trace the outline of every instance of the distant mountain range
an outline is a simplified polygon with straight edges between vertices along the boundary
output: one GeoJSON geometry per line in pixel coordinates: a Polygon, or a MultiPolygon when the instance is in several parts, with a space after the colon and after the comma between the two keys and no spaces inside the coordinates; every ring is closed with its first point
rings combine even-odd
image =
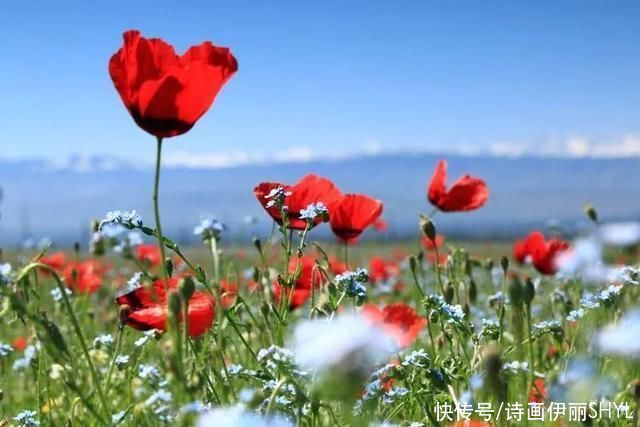
{"type": "MultiPolygon", "coordinates": [[[[306,173],[315,173],[331,178],[344,192],[362,192],[383,200],[385,208],[384,217],[390,224],[388,238],[402,238],[415,232],[418,212],[427,213],[432,209],[426,199],[426,188],[439,155],[422,153],[406,154],[366,154],[355,158],[241,166],[224,168],[191,168],[175,166],[163,169],[161,188],[161,205],[165,231],[181,240],[192,239],[191,230],[203,214],[213,214],[229,226],[229,239],[246,238],[255,233],[264,233],[270,226],[269,219],[253,196],[252,189],[258,182],[270,180],[293,183],[306,173]],[[242,221],[249,214],[258,218],[257,224],[249,226],[242,221]]],[[[448,234],[471,238],[509,238],[535,227],[543,227],[550,221],[572,228],[583,218],[582,209],[585,202],[592,202],[605,220],[634,220],[640,218],[640,159],[544,158],[530,157],[508,158],[502,157],[449,155],[449,182],[465,172],[482,177],[490,187],[489,203],[483,208],[472,213],[437,215],[437,226],[448,234]]],[[[95,157],[87,159],[76,158],[66,163],[54,165],[43,160],[0,161],[0,185],[3,195],[0,205],[0,245],[13,245],[28,237],[49,237],[60,245],[87,240],[89,220],[102,217],[107,211],[136,209],[151,225],[152,221],[151,201],[152,171],[145,167],[137,167],[115,158],[95,157]]]]}

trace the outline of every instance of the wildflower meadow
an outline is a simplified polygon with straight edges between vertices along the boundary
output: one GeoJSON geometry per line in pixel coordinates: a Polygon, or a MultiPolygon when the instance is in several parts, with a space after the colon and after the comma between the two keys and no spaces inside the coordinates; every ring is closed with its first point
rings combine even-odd
{"type": "Polygon", "coordinates": [[[424,201],[424,210],[415,213],[415,236],[405,242],[373,243],[362,235],[387,230],[383,200],[339,188],[330,177],[310,172],[293,182],[273,182],[269,176],[245,191],[253,196],[271,230],[250,240],[240,249],[227,246],[228,228],[215,217],[193,218],[193,233],[202,241],[198,247],[181,247],[174,236],[162,232],[162,147],[179,142],[212,107],[218,94],[240,69],[231,49],[204,42],[179,54],[162,38],[147,38],[137,31],[126,31],[122,44],[108,61],[108,75],[135,125],[147,132],[140,137],[155,161],[153,185],[138,206],[117,206],[90,224],[92,238],[73,249],[60,250],[46,242],[32,250],[4,250],[0,262],[0,426],[312,426],[637,426],[640,401],[640,271],[637,267],[640,230],[633,224],[601,221],[597,206],[576,206],[589,224],[573,236],[533,230],[519,239],[487,250],[446,238],[438,230],[451,216],[481,209],[493,194],[487,183],[471,169],[468,175],[448,177],[446,159],[414,179],[424,182],[425,193],[406,195],[424,201]],[[152,204],[154,217],[143,217],[134,210],[152,204]],[[317,238],[323,228],[332,239],[317,238]]]}

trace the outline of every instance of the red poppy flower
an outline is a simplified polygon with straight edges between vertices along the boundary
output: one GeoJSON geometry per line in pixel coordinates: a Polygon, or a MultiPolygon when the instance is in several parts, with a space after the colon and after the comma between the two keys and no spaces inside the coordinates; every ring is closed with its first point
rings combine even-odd
{"type": "Polygon", "coordinates": [[[341,240],[345,242],[354,242],[366,228],[372,225],[381,215],[383,208],[382,202],[364,195],[354,194],[348,194],[334,200],[328,207],[329,208],[330,226],[335,235],[341,240]]]}
{"type": "Polygon", "coordinates": [[[535,268],[541,273],[547,275],[552,275],[556,273],[557,269],[557,259],[560,254],[570,249],[570,245],[566,242],[559,239],[555,239],[545,240],[544,235],[538,231],[534,231],[524,239],[516,242],[513,249],[514,257],[518,262],[523,263],[530,260],[535,268]]]}
{"type": "Polygon", "coordinates": [[[399,268],[396,262],[391,261],[387,262],[386,260],[381,257],[377,256],[371,256],[369,263],[369,275],[370,281],[374,283],[378,282],[382,282],[390,279],[396,277],[399,273],[399,268]]]}
{"type": "Polygon", "coordinates": [[[544,403],[546,399],[547,395],[547,391],[544,378],[535,379],[530,391],[529,398],[529,402],[534,403],[544,403]]]}
{"type": "Polygon", "coordinates": [[[39,262],[48,266],[57,271],[61,271],[66,263],[66,258],[64,252],[56,252],[46,256],[44,256],[39,259],[39,262]]]}
{"type": "MultiPolygon", "coordinates": [[[[124,307],[123,321],[129,326],[138,330],[145,330],[156,329],[165,331],[167,327],[168,311],[168,300],[165,291],[165,281],[157,280],[149,287],[140,287],[128,293],[117,297],[116,301],[119,306],[124,307]]],[[[195,291],[188,303],[188,331],[190,336],[195,337],[203,335],[212,325],[215,314],[215,300],[209,295],[200,291],[195,291]]],[[[179,280],[175,278],[169,278],[167,282],[170,293],[177,290],[179,280]]]]}
{"type": "Polygon", "coordinates": [[[123,102],[137,124],[144,130],[157,137],[173,137],[189,131],[200,117],[209,109],[218,93],[227,81],[238,69],[237,62],[228,48],[214,46],[211,42],[205,42],[199,45],[190,47],[182,56],[178,56],[171,45],[158,38],[146,39],[137,31],[128,31],[124,33],[124,45],[110,58],[109,71],[112,80],[123,102]]]}
{"type": "Polygon", "coordinates": [[[367,304],[362,307],[362,314],[374,324],[381,327],[385,332],[394,337],[400,347],[407,347],[413,343],[422,329],[427,324],[427,320],[419,316],[414,309],[402,303],[394,303],[381,308],[377,305],[367,304]]]}
{"type": "Polygon", "coordinates": [[[388,230],[388,224],[384,219],[380,218],[374,222],[373,225],[374,230],[378,232],[384,232],[388,230]]]}
{"type": "Polygon", "coordinates": [[[23,336],[19,336],[14,339],[12,343],[12,347],[16,350],[18,351],[22,351],[26,348],[28,343],[27,338],[23,336]]]}
{"type": "Polygon", "coordinates": [[[222,279],[220,282],[220,287],[221,293],[220,298],[220,302],[224,308],[228,308],[234,305],[236,301],[237,297],[237,287],[236,283],[232,282],[222,279]]]}
{"type": "Polygon", "coordinates": [[[135,247],[136,258],[144,263],[147,263],[149,266],[154,267],[160,265],[162,261],[161,256],[160,248],[155,244],[140,244],[135,247]]]}
{"type": "MultiPolygon", "coordinates": [[[[321,286],[323,282],[323,278],[318,270],[315,268],[316,262],[314,258],[308,256],[304,256],[299,259],[301,272],[299,277],[292,289],[288,288],[284,289],[274,280],[274,294],[276,301],[280,301],[280,298],[283,292],[289,292],[289,305],[290,309],[295,309],[305,304],[310,297],[312,292],[312,288],[317,288],[321,286]]],[[[291,274],[295,273],[298,265],[298,258],[292,258],[289,264],[288,272],[291,274]]]]}
{"type": "Polygon", "coordinates": [[[103,281],[102,276],[107,269],[107,267],[94,260],[88,260],[80,262],[71,262],[65,267],[62,273],[66,286],[82,293],[87,293],[92,294],[102,285],[103,281]]]}
{"type": "Polygon", "coordinates": [[[441,160],[438,164],[431,179],[428,191],[428,200],[440,210],[445,212],[464,211],[468,211],[478,209],[484,205],[488,197],[488,189],[486,183],[480,179],[469,175],[465,175],[452,184],[449,190],[446,189],[447,169],[447,161],[441,160]]]}
{"type": "MultiPolygon", "coordinates": [[[[257,185],[254,189],[254,193],[257,199],[267,212],[278,224],[282,225],[282,219],[280,209],[276,206],[272,204],[273,199],[267,197],[272,191],[280,187],[288,194],[284,200],[284,204],[287,208],[288,224],[288,228],[296,230],[304,230],[308,222],[304,219],[300,219],[300,212],[305,209],[311,204],[321,202],[327,207],[336,199],[342,196],[338,188],[328,179],[311,174],[307,174],[296,185],[289,185],[273,182],[264,182],[257,185]]],[[[314,225],[320,224],[321,219],[317,218],[314,225]]]]}

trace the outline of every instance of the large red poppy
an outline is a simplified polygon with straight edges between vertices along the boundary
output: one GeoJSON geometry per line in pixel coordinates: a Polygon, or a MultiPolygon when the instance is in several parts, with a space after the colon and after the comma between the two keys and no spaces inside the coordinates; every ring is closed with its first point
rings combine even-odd
{"type": "Polygon", "coordinates": [[[354,242],[366,228],[374,224],[382,213],[383,207],[382,202],[364,195],[356,194],[347,194],[334,200],[329,206],[330,226],[335,235],[342,241],[347,242],[354,242]]]}
{"type": "Polygon", "coordinates": [[[71,262],[66,265],[62,273],[66,286],[76,291],[83,293],[93,293],[99,289],[103,282],[103,273],[107,270],[107,266],[103,265],[95,260],[91,259],[86,261],[76,262],[71,262]]]}
{"type": "MultiPolygon", "coordinates": [[[[116,302],[121,307],[126,307],[123,313],[123,321],[129,326],[135,329],[142,330],[156,329],[165,331],[167,327],[168,311],[168,302],[164,280],[156,280],[150,287],[142,286],[126,294],[117,297],[116,302]]],[[[203,335],[212,325],[215,314],[215,300],[209,295],[200,291],[195,291],[189,300],[188,307],[188,329],[189,335],[194,337],[203,335]]],[[[179,280],[175,278],[169,278],[167,282],[170,292],[176,292],[179,280]]]]}
{"type": "Polygon", "coordinates": [[[162,261],[162,258],[159,246],[156,244],[140,244],[135,247],[136,258],[152,267],[160,265],[162,261]]]}
{"type": "Polygon", "coordinates": [[[312,292],[312,288],[319,288],[323,282],[323,278],[319,270],[315,268],[316,262],[314,258],[306,255],[300,258],[292,258],[289,264],[288,270],[289,274],[294,274],[300,262],[300,275],[293,288],[284,288],[274,280],[274,296],[279,303],[281,297],[288,294],[289,296],[289,305],[290,309],[295,309],[305,304],[310,297],[312,292]]]}
{"type": "Polygon", "coordinates": [[[402,303],[393,303],[382,308],[376,305],[371,304],[367,304],[362,307],[362,314],[374,324],[380,327],[395,339],[400,347],[406,347],[412,344],[416,339],[423,327],[427,324],[427,320],[419,316],[413,308],[402,303]]]}
{"type": "Polygon", "coordinates": [[[211,42],[205,42],[199,45],[190,47],[182,56],[176,54],[173,47],[162,40],[157,38],[147,39],[141,36],[140,32],[131,30],[124,33],[124,45],[110,58],[109,71],[112,80],[123,102],[135,121],[143,130],[158,137],[173,137],[189,131],[200,117],[209,109],[218,93],[227,81],[238,69],[237,62],[228,48],[214,46],[211,42]]]}
{"type": "Polygon", "coordinates": [[[523,263],[530,260],[534,267],[541,273],[547,275],[554,275],[557,271],[557,260],[560,254],[570,249],[570,245],[566,242],[555,238],[547,241],[542,233],[538,231],[534,231],[528,235],[525,239],[517,241],[514,245],[513,251],[514,257],[518,262],[523,263]]]}
{"type": "MultiPolygon", "coordinates": [[[[328,179],[311,174],[307,174],[299,182],[294,185],[290,185],[274,182],[264,182],[257,185],[254,189],[254,193],[257,199],[267,212],[278,224],[282,225],[282,218],[280,210],[277,206],[272,203],[273,199],[267,197],[272,191],[278,188],[282,188],[287,195],[284,199],[284,204],[287,208],[288,228],[296,230],[304,230],[307,225],[307,220],[300,218],[301,211],[307,208],[310,204],[314,204],[320,202],[328,207],[333,201],[342,196],[338,188],[328,179]]],[[[320,217],[314,221],[315,226],[322,221],[320,217]]]]}
{"type": "Polygon", "coordinates": [[[441,160],[438,164],[431,179],[428,191],[428,200],[440,210],[446,212],[475,210],[483,206],[488,198],[488,188],[486,184],[482,179],[468,175],[465,175],[452,184],[448,191],[446,187],[447,173],[447,161],[441,160]]]}

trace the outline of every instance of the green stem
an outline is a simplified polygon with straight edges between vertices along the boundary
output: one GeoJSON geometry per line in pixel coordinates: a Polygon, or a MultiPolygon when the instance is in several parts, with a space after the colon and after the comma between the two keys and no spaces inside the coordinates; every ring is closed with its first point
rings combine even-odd
{"type": "Polygon", "coordinates": [[[119,354],[121,346],[124,328],[125,324],[121,322],[119,325],[118,330],[114,352],[105,381],[104,388],[104,392],[106,393],[108,392],[115,365],[115,361],[119,354]]]}
{"type": "Polygon", "coordinates": [[[157,137],[157,145],[155,169],[154,180],[153,198],[154,216],[157,233],[158,243],[160,251],[162,263],[161,264],[162,273],[165,284],[165,290],[168,291],[168,275],[165,262],[165,249],[160,219],[159,204],[159,189],[160,175],[161,161],[162,141],[162,137],[157,137]]]}
{"type": "Polygon", "coordinates": [[[110,411],[104,394],[101,387],[97,372],[89,354],[89,351],[79,323],[71,304],[64,285],[54,269],[47,265],[39,263],[33,263],[26,266],[18,278],[18,281],[33,269],[42,269],[51,273],[62,296],[63,304],[69,315],[74,331],[77,336],[80,343],[83,354],[87,362],[94,387],[97,393],[102,406],[107,415],[110,416],[110,411]]]}

